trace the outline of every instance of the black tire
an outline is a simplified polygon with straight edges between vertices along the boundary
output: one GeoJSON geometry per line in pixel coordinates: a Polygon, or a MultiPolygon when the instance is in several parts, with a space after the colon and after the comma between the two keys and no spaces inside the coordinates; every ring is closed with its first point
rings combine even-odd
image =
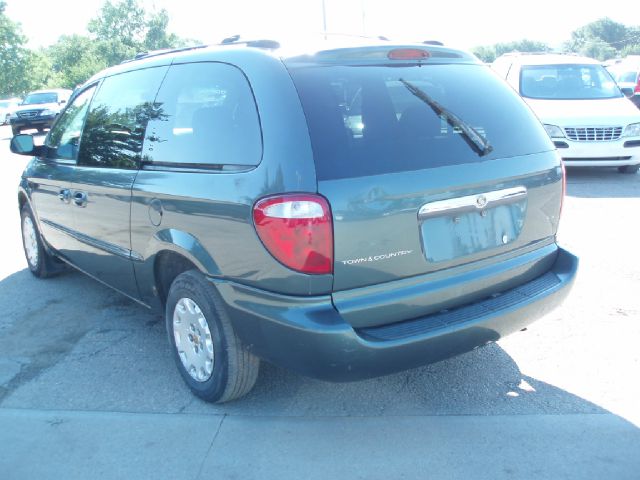
{"type": "Polygon", "coordinates": [[[622,166],[618,167],[618,171],[621,173],[628,174],[633,174],[637,173],[640,168],[640,165],[624,165],[626,166],[622,166]]]}
{"type": "MultiPolygon", "coordinates": [[[[258,377],[260,360],[243,346],[235,333],[227,314],[223,307],[222,299],[213,285],[205,279],[201,273],[194,269],[181,274],[173,281],[168,294],[165,311],[166,325],[170,342],[177,367],[184,380],[193,393],[207,402],[222,403],[242,397],[252,389],[258,377]],[[210,332],[213,345],[213,367],[209,378],[203,381],[199,381],[193,377],[185,367],[176,346],[176,338],[174,332],[174,313],[178,304],[183,298],[195,302],[204,316],[210,332]]],[[[201,333],[196,336],[201,339],[201,333]]]]}
{"type": "Polygon", "coordinates": [[[33,214],[28,204],[25,204],[21,210],[21,233],[23,248],[29,269],[33,275],[39,278],[46,278],[54,275],[61,270],[61,266],[57,260],[46,249],[39,231],[33,214]],[[35,257],[27,253],[27,241],[25,230],[25,222],[30,222],[33,229],[34,241],[36,246],[35,250],[36,254],[35,257]]]}

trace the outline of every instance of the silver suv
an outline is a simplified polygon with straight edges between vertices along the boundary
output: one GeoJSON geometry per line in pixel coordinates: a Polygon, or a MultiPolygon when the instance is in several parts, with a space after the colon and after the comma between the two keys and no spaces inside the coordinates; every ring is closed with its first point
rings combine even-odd
{"type": "Polygon", "coordinates": [[[50,128],[59,113],[71,96],[72,91],[67,89],[52,89],[48,90],[41,90],[32,92],[27,95],[22,102],[9,117],[13,135],[17,135],[23,130],[36,129],[39,133],[50,128]]]}

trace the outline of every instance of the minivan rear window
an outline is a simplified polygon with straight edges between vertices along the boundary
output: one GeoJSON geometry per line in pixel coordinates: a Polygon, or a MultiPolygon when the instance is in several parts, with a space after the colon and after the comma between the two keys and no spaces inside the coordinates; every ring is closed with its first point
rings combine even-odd
{"type": "Polygon", "coordinates": [[[486,66],[473,64],[440,64],[416,66],[323,66],[307,65],[289,65],[291,75],[298,91],[307,120],[319,180],[354,177],[415,170],[529,154],[554,149],[545,132],[517,94],[509,88],[486,66]],[[490,146],[490,152],[479,153],[459,126],[449,121],[434,105],[442,107],[483,137],[490,146]]]}

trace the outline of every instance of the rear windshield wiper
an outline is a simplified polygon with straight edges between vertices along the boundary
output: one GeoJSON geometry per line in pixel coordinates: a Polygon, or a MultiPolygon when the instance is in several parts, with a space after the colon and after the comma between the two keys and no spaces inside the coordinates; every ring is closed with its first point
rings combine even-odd
{"type": "Polygon", "coordinates": [[[399,80],[412,94],[425,103],[438,115],[442,117],[453,127],[459,128],[462,132],[467,143],[477,152],[479,156],[483,156],[491,152],[493,148],[485,137],[474,128],[468,124],[458,116],[444,107],[424,91],[404,79],[400,78],[399,80]]]}

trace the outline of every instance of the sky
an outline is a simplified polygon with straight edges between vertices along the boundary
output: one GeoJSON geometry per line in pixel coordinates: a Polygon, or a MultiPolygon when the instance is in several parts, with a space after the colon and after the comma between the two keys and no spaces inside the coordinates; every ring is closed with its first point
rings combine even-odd
{"type": "MultiPolygon", "coordinates": [[[[221,39],[236,34],[254,38],[258,37],[278,40],[280,36],[323,31],[323,2],[328,32],[375,36],[383,35],[391,39],[418,41],[435,39],[456,47],[468,49],[477,46],[526,38],[545,42],[556,48],[569,39],[572,31],[590,22],[606,16],[626,25],[640,25],[640,9],[622,8],[613,2],[611,11],[605,11],[602,3],[571,0],[504,1],[492,0],[473,1],[389,0],[244,0],[139,0],[147,10],[166,8],[170,17],[169,31],[183,37],[196,39],[204,43],[218,43],[221,39]]],[[[97,14],[104,0],[7,0],[6,14],[13,20],[20,22],[31,47],[49,46],[62,34],[85,34],[88,21],[97,14]]]]}

